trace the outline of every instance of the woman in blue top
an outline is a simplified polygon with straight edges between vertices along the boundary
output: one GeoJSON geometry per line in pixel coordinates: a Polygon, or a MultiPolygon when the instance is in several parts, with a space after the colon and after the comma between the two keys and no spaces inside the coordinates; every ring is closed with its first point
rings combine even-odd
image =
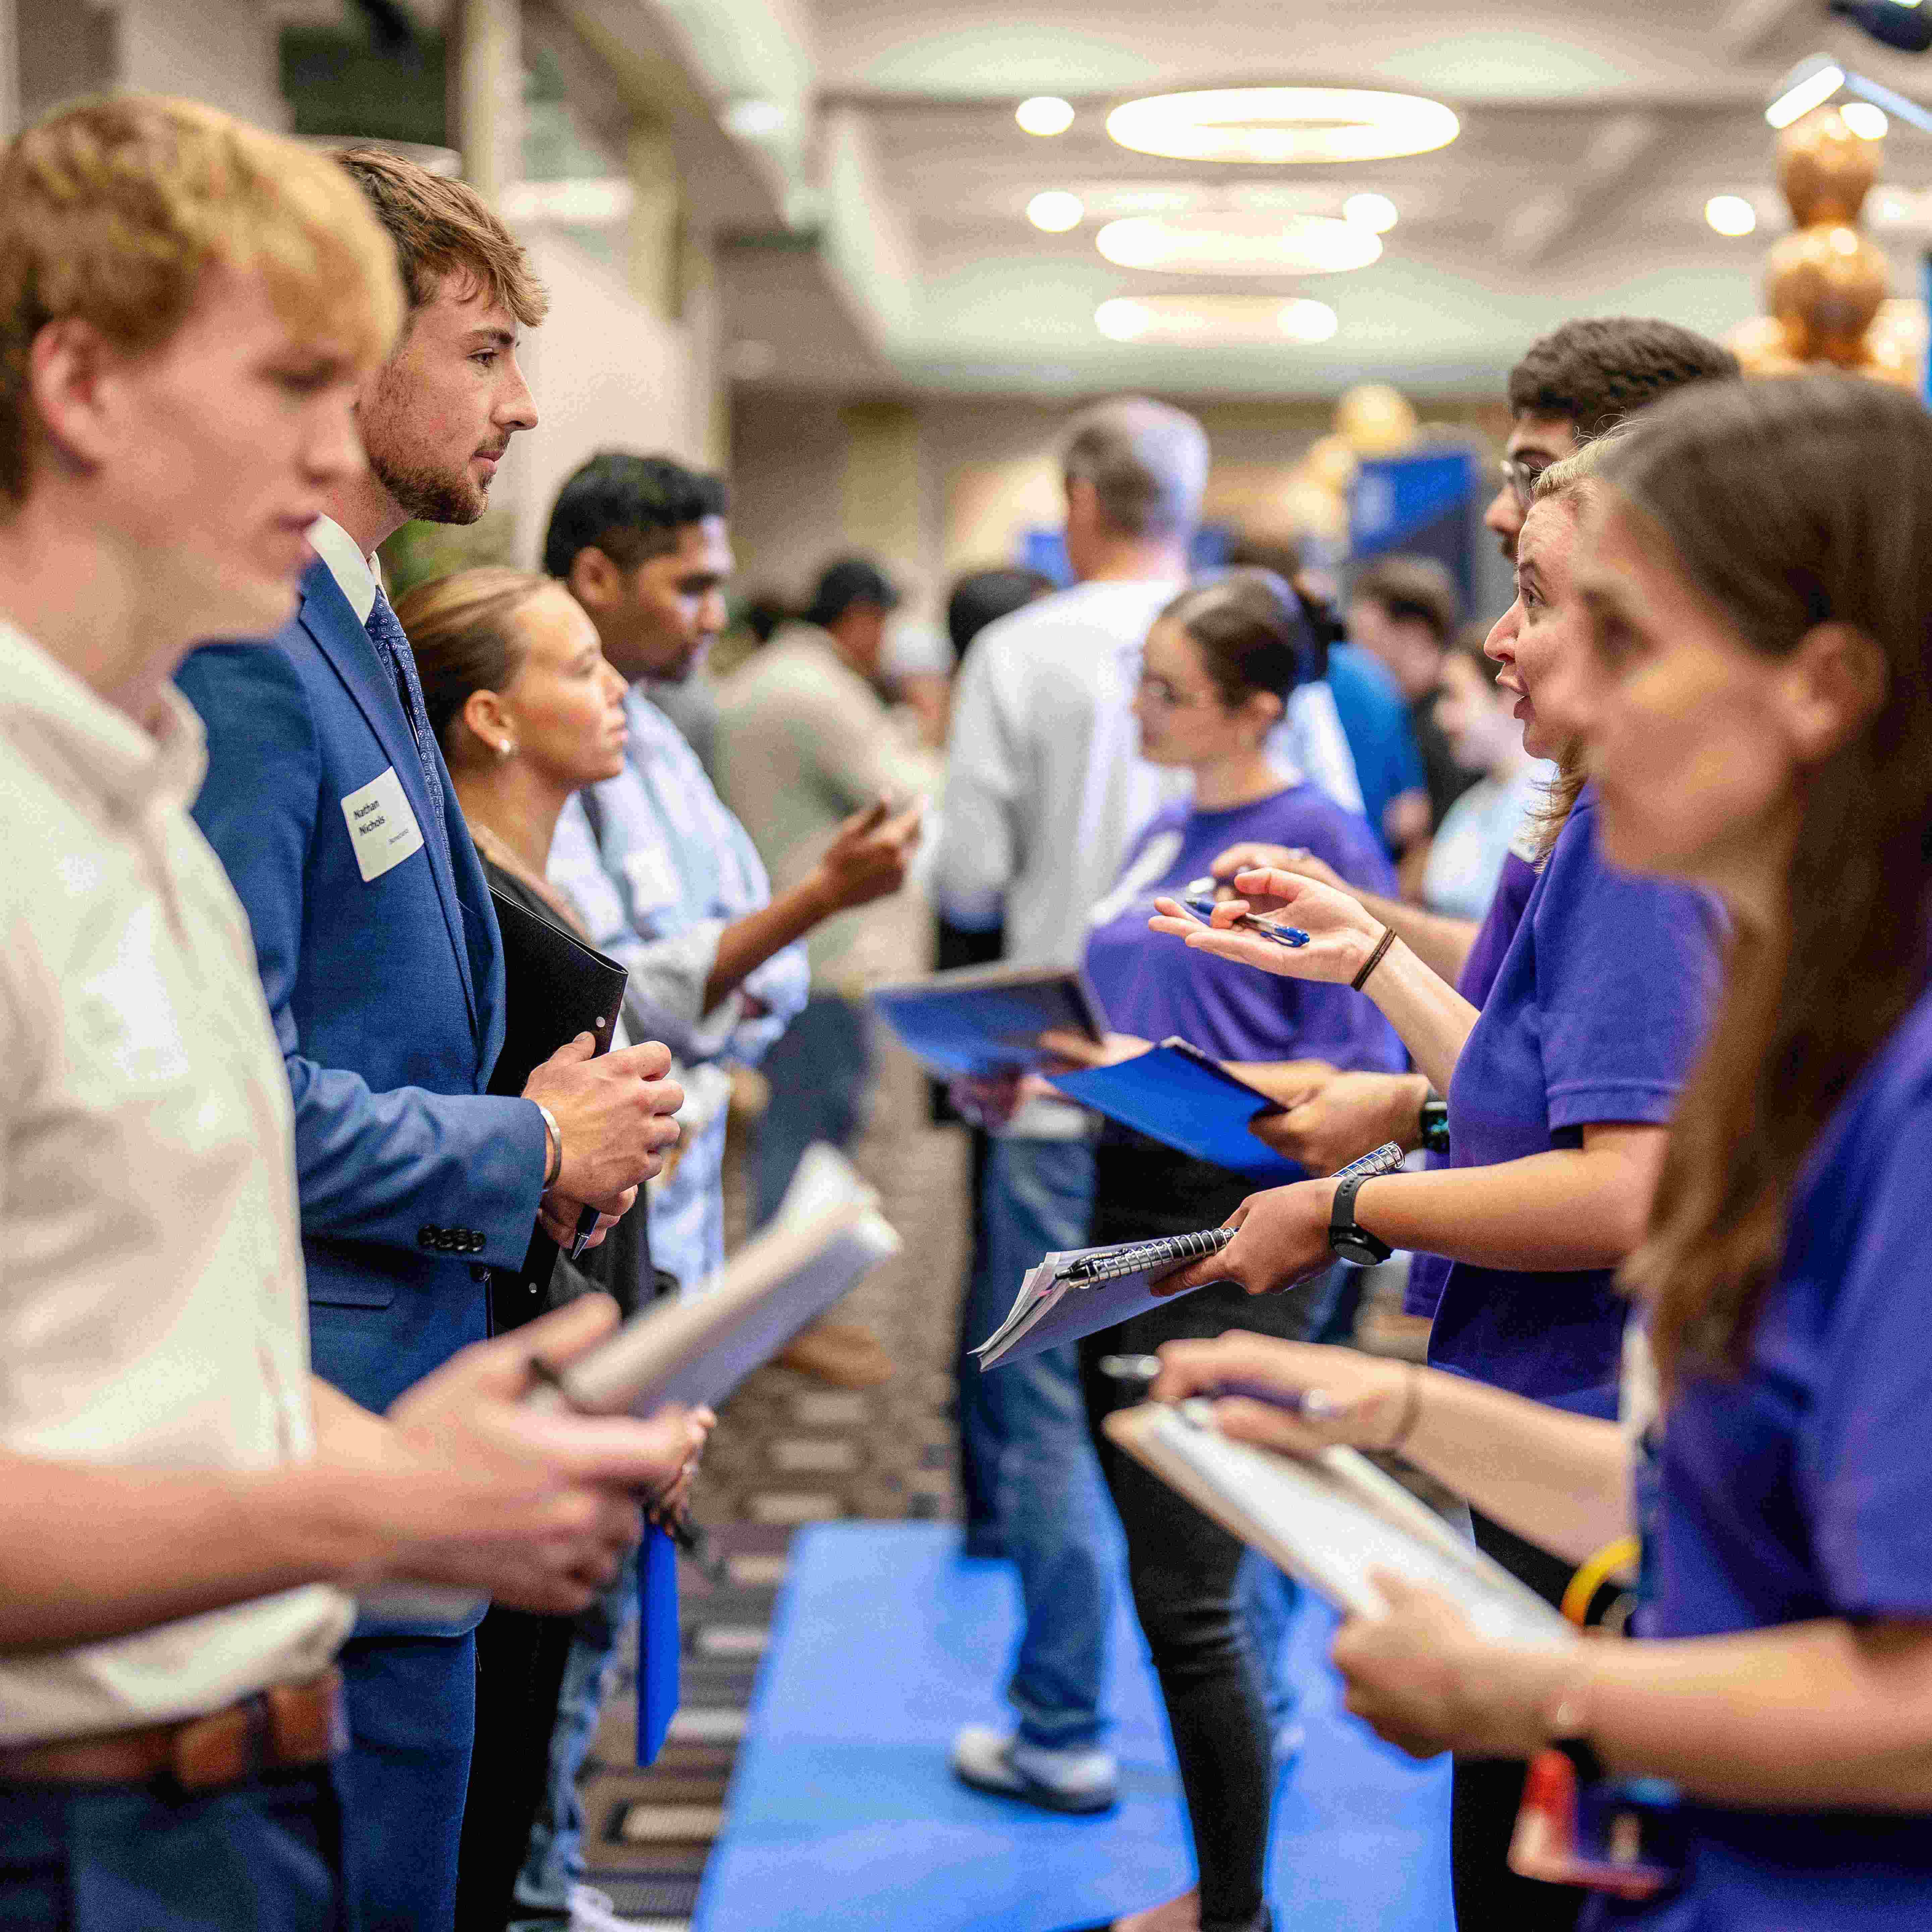
{"type": "MultiPolygon", "coordinates": [[[[1380,1243],[1446,1259],[1429,1348],[1431,1364],[1522,1394],[1611,1409],[1624,1310],[1612,1274],[1640,1238],[1677,1094],[1699,1048],[1719,968],[1719,919],[1712,902],[1690,887],[1612,871],[1595,850],[1596,799],[1571,759],[1543,832],[1540,869],[1480,1012],[1398,940],[1383,950],[1382,924],[1352,896],[1311,880],[1280,873],[1240,873],[1238,883],[1314,935],[1300,951],[1174,917],[1154,922],[1194,948],[1296,976],[1361,985],[1401,1033],[1420,1070],[1449,1101],[1448,1166],[1367,1182],[1353,1201],[1354,1225],[1380,1243]]],[[[1564,759],[1574,734],[1547,704],[1548,690],[1588,654],[1587,614],[1572,568],[1582,492],[1554,488],[1531,508],[1518,540],[1518,598],[1488,640],[1532,754],[1564,759]]],[[[1465,1924],[1558,1929],[1574,1922],[1574,1894],[1514,1878],[1504,1859],[1522,1786],[1519,1766],[1459,1762],[1454,1804],[1454,1860],[1458,1909],[1465,1924]]],[[[1336,1182],[1325,1179],[1272,1190],[1244,1204],[1241,1234],[1221,1256],[1178,1280],[1234,1280],[1256,1294],[1286,1285],[1329,1262],[1336,1182]]],[[[1479,1514],[1474,1531],[1484,1549],[1553,1602],[1561,1596],[1569,1568],[1479,1514]]]]}
{"type": "MultiPolygon", "coordinates": [[[[1740,932],[1724,1017],[1681,1109],[1647,1242],[1628,1268],[1661,1385],[1649,1460],[1614,1428],[1438,1376],[1258,1340],[1178,1349],[1156,1393],[1172,1397],[1237,1376],[1330,1390],[1348,1412],[1319,1437],[1390,1444],[1522,1528],[1579,1558],[1636,1520],[1646,1544],[1635,1641],[1535,1655],[1477,1639],[1444,1603],[1394,1586],[1388,1618],[1352,1622],[1336,1644],[1354,1709],[1416,1755],[1447,1747],[1522,1756],[1556,1739],[1587,1745],[1612,1776],[1654,1775],[1678,1785],[1687,1852],[1678,1886],[1646,1904],[1596,1902],[1592,1924],[1661,1932],[1886,1932],[1932,1921],[1932,1331],[1924,1302],[1932,1273],[1932,425],[1914,399],[1872,384],[1820,377],[1706,389],[1664,404],[1594,460],[1602,472],[1582,567],[1597,650],[1562,698],[1600,777],[1606,849],[1617,862],[1694,880],[1724,895],[1740,932]]],[[[1305,1452],[1317,1437],[1259,1405],[1222,1404],[1224,1427],[1305,1452]]],[[[1642,1372],[1626,1378],[1626,1407],[1645,1411],[1642,1372]]]]}
{"type": "MultiPolygon", "coordinates": [[[[1404,1058],[1388,1023],[1341,987],[1268,981],[1238,965],[1194,959],[1149,940],[1147,925],[1157,896],[1182,891],[1230,842],[1256,840],[1306,847],[1348,874],[1393,886],[1390,865],[1366,822],[1270,761],[1266,743],[1306,662],[1310,641],[1294,593],[1270,572],[1240,568],[1186,590],[1160,614],[1147,638],[1136,707],[1144,757],[1193,773],[1193,796],[1157,815],[1131,849],[1118,886],[1096,910],[1084,963],[1110,1020],[1126,1030],[1108,1042],[1113,1055],[1174,1034],[1223,1062],[1252,1064],[1312,1058],[1342,1067],[1394,1070],[1404,1058]]],[[[1082,1377],[1096,1450],[1124,1526],[1135,1605],[1162,1684],[1190,1820],[1198,1875],[1196,1891],[1113,1922],[1132,1932],[1256,1932],[1269,1923],[1262,1892],[1273,1773],[1265,1688],[1237,1604],[1242,1545],[1117,1449],[1099,1425],[1114,1406],[1138,1399],[1100,1368],[1114,1354],[1144,1354],[1174,1337],[1212,1336],[1236,1322],[1256,1326],[1256,1312],[1237,1288],[1223,1285],[1119,1324],[1081,1342],[1082,1377]]],[[[1217,1225],[1252,1189],[1252,1181],[1109,1124],[1096,1149],[1093,1244],[1138,1240],[1217,1225]]],[[[1277,1298],[1262,1324],[1281,1336],[1306,1333],[1310,1296],[1277,1298]]],[[[1076,1054],[1082,1043],[1054,1035],[1051,1042],[1076,1054]]]]}

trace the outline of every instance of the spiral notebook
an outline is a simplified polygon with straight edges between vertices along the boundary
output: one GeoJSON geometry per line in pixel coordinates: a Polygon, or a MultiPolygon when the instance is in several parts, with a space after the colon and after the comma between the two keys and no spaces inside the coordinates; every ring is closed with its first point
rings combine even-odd
{"type": "Polygon", "coordinates": [[[1234,1229],[1223,1227],[1154,1240],[1050,1253],[1025,1276],[1013,1306],[999,1328],[973,1351],[983,1372],[1106,1328],[1172,1299],[1154,1292],[1155,1284],[1180,1267],[1221,1251],[1233,1238],[1234,1229]]]}

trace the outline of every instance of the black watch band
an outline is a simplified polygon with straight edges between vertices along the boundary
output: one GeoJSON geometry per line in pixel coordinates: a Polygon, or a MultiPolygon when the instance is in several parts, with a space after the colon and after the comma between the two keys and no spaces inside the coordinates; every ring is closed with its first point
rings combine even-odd
{"type": "Polygon", "coordinates": [[[1429,1153],[1447,1156],[1450,1154],[1449,1118],[1448,1102],[1440,1096],[1432,1094],[1424,1099],[1420,1106],[1419,1120],[1419,1141],[1420,1147],[1429,1153]]]}
{"type": "Polygon", "coordinates": [[[1329,1230],[1329,1244],[1332,1252],[1344,1261],[1358,1266],[1371,1266],[1388,1259],[1393,1251],[1389,1245],[1360,1226],[1354,1218],[1354,1202],[1360,1187],[1375,1176],[1358,1174],[1346,1177],[1340,1182],[1334,1196],[1329,1230]]]}

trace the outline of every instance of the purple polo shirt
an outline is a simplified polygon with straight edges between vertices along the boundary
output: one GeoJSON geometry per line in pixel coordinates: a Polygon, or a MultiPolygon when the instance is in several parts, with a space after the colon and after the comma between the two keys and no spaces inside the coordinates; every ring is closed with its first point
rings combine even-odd
{"type": "MultiPolygon", "coordinates": [[[[1926,992],[1856,1082],[1814,1145],[1793,1193],[1784,1265],[1765,1300],[1741,1375],[1688,1373],[1665,1414],[1654,1486],[1654,1520],[1644,1524],[1650,1597],[1639,1613],[1643,1638],[1696,1638],[1822,1618],[1932,1620],[1932,1353],[1925,1292],[1932,1279],[1932,1228],[1926,1178],[1932,1173],[1932,992],[1926,992]]],[[[1684,1810],[1693,1841],[1686,1882],[1679,1894],[1648,1910],[1599,1904],[1593,1924],[1660,1932],[1742,1932],[1789,1928],[1809,1932],[1892,1932],[1932,1921],[1932,1815],[1763,1812],[1694,1806],[1684,1810]]]]}
{"type": "Polygon", "coordinates": [[[1175,896],[1232,844],[1252,842],[1306,848],[1346,877],[1382,892],[1396,890],[1390,862],[1364,819],[1336,806],[1310,785],[1297,784],[1257,802],[1222,811],[1198,811],[1184,801],[1158,814],[1132,847],[1117,885],[1095,910],[1084,963],[1114,1028],[1156,1041],[1176,1034],[1217,1059],[1253,1061],[1315,1057],[1344,1068],[1395,1071],[1407,1064],[1398,1038],[1371,1004],[1345,986],[1280,978],[1189,950],[1147,931],[1156,896],[1175,896]]]}
{"type": "MultiPolygon", "coordinates": [[[[1557,1148],[1580,1147],[1584,1126],[1598,1123],[1666,1124],[1700,1045],[1720,977],[1721,921],[1712,902],[1688,886],[1616,873],[1597,855],[1594,794],[1585,789],[1534,884],[1480,1015],[1459,1058],[1448,1096],[1452,1167],[1492,1166],[1557,1148]]],[[[1506,1270],[1457,1262],[1449,1267],[1434,1313],[1430,1363],[1543,1400],[1600,1389],[1615,1381],[1626,1307],[1608,1270],[1506,1270]]]]}

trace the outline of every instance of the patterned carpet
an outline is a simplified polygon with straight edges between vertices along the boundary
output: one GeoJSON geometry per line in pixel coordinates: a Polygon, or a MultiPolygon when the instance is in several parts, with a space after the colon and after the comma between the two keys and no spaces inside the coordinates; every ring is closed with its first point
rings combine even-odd
{"type": "MultiPolygon", "coordinates": [[[[682,1569],[684,1648],[681,1709],[658,1762],[646,1772],[634,1769],[634,1651],[626,1654],[608,1701],[584,1786],[591,1884],[610,1894],[618,1912],[666,1932],[686,1924],[713,1840],[793,1532],[801,1523],[843,1519],[943,1519],[956,1515],[950,1364],[966,1256],[968,1143],[962,1130],[929,1124],[924,1082],[909,1059],[886,1046],[872,1119],[854,1157],[907,1244],[903,1254],[853,1292],[837,1318],[866,1324],[897,1365],[892,1382],[860,1394],[836,1390],[776,1365],[753,1376],[722,1412],[693,1508],[708,1537],[708,1575],[686,1558],[682,1569]]],[[[736,1133],[727,1166],[727,1220],[734,1241],[743,1227],[743,1196],[736,1133]]]]}
{"type": "MultiPolygon", "coordinates": [[[[632,1652],[608,1698],[584,1784],[590,1882],[610,1894],[618,1911],[660,1932],[682,1932],[694,1906],[706,1860],[722,1821],[725,1794],[793,1532],[802,1524],[844,1519],[950,1519],[958,1516],[950,1364],[967,1256],[968,1143],[963,1129],[930,1124],[924,1080],[909,1058],[885,1043],[873,1116],[854,1156],[907,1243],[902,1255],[854,1292],[837,1316],[870,1328],[898,1366],[892,1381],[862,1394],[836,1390],[776,1365],[753,1376],[722,1411],[693,1507],[709,1538],[709,1574],[684,1562],[682,1704],[664,1751],[649,1772],[634,1769],[632,1652]]],[[[1415,1354],[1426,1328],[1400,1315],[1400,1272],[1384,1269],[1372,1277],[1360,1328],[1364,1345],[1378,1353],[1415,1354]]],[[[728,1227],[734,1246],[743,1230],[744,1198],[736,1134],[726,1172],[728,1227]]]]}

